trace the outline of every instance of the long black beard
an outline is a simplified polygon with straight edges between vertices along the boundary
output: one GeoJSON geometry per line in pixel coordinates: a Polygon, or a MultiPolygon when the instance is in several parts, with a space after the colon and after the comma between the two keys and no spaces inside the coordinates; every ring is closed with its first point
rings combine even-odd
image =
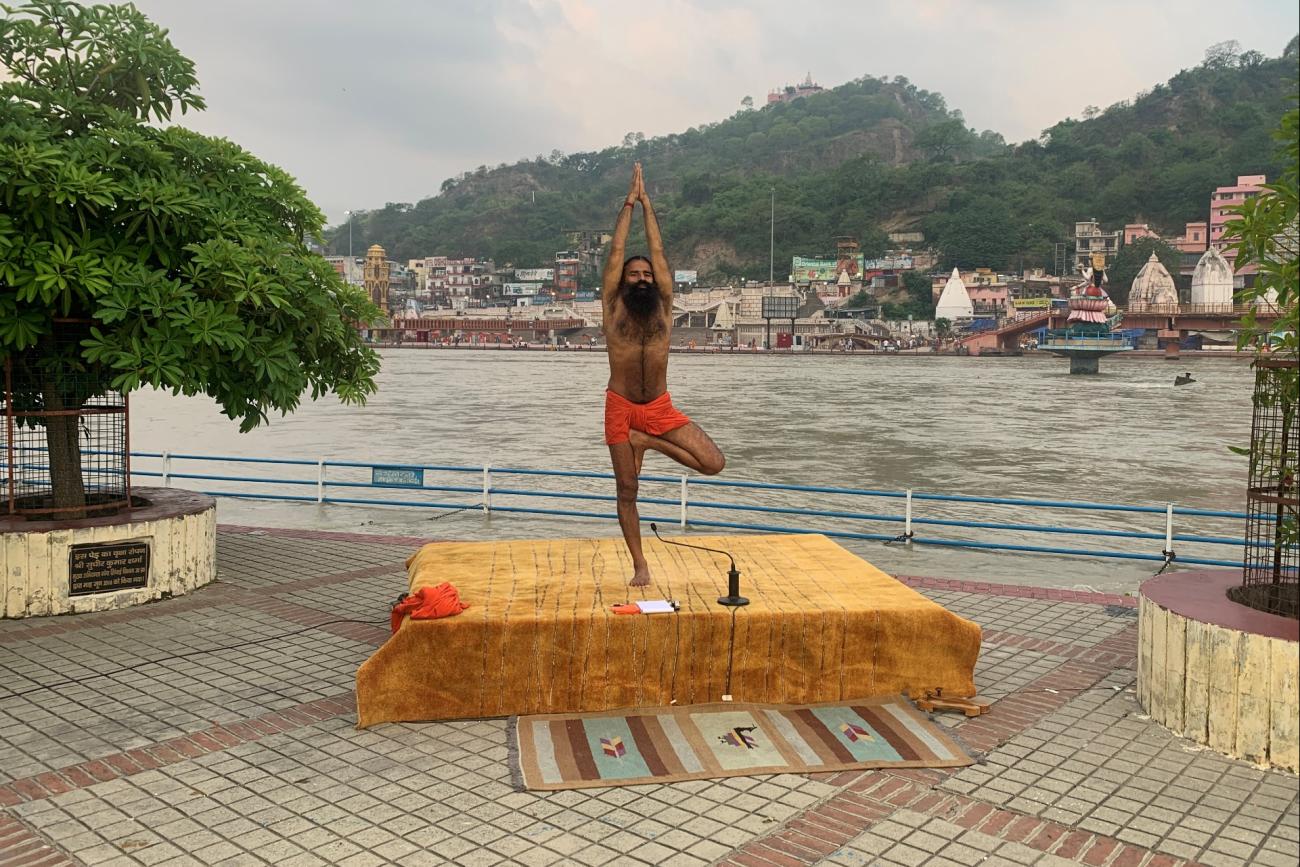
{"type": "Polygon", "coordinates": [[[622,289],[622,298],[625,308],[633,318],[644,322],[650,320],[659,307],[659,297],[657,289],[653,283],[646,281],[639,281],[635,283],[624,283],[622,289]]]}

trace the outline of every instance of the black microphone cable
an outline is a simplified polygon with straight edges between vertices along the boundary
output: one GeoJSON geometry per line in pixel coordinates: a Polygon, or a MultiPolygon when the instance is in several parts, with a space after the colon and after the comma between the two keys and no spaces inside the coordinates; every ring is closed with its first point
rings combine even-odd
{"type": "Polygon", "coordinates": [[[728,551],[664,539],[659,535],[656,523],[650,522],[651,529],[658,540],[667,544],[674,545],[721,554],[728,557],[730,564],[728,572],[728,588],[727,595],[717,599],[718,603],[725,606],[743,606],[749,604],[749,600],[739,594],[739,583],[740,573],[736,566],[734,558],[728,551]]]}
{"type": "Polygon", "coordinates": [[[739,571],[736,567],[734,559],[728,551],[664,539],[659,535],[656,524],[652,522],[650,526],[657,539],[667,544],[720,554],[728,557],[730,566],[728,573],[728,596],[719,598],[718,603],[730,608],[731,612],[728,647],[728,661],[725,678],[724,695],[726,700],[730,700],[732,692],[732,677],[734,662],[734,651],[736,627],[736,615],[739,607],[748,604],[748,599],[739,596],[739,571]]]}

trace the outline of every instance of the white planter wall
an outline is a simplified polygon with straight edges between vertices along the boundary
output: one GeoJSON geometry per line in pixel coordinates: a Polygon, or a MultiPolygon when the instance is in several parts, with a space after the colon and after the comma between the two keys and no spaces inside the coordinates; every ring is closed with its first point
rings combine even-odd
{"type": "Polygon", "coordinates": [[[0,613],[7,618],[15,618],[119,609],[166,597],[182,595],[209,583],[215,578],[216,502],[206,495],[172,489],[137,489],[132,493],[149,501],[151,505],[131,510],[129,514],[67,522],[62,528],[53,522],[0,521],[0,613]],[[148,540],[150,552],[147,587],[70,596],[69,592],[69,549],[74,545],[148,540]]]}
{"type": "Polygon", "coordinates": [[[1300,716],[1298,696],[1300,657],[1296,640],[1253,632],[1232,624],[1215,623],[1148,599],[1145,584],[1139,602],[1138,700],[1150,717],[1177,734],[1232,757],[1288,770],[1300,771],[1300,716]]]}

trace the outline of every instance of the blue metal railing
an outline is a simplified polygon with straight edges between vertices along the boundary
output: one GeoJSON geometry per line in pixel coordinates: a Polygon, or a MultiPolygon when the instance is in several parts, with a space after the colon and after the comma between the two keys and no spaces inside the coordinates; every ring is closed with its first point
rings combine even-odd
{"type": "MultiPolygon", "coordinates": [[[[989,497],[679,476],[645,475],[640,480],[646,486],[669,484],[678,487],[677,497],[645,495],[638,500],[643,507],[674,507],[678,515],[642,515],[642,520],[690,527],[821,534],[839,538],[1016,552],[1231,567],[1241,565],[1228,552],[1203,550],[1244,547],[1240,526],[1246,513],[1225,510],[1027,498],[989,497]],[[1014,512],[1061,511],[1093,516],[1090,521],[1164,515],[1164,532],[1127,526],[1085,526],[1018,520],[985,520],[990,507],[1014,512]],[[1163,543],[1156,550],[1064,547],[996,536],[1010,532],[1025,537],[1062,536],[1163,543]],[[902,500],[903,513],[829,507],[835,498],[854,503],[902,500]],[[725,496],[726,491],[749,496],[744,500],[692,499],[690,489],[703,487],[725,496]],[[1219,532],[1174,532],[1175,517],[1183,525],[1214,526],[1219,532]],[[979,538],[956,538],[937,531],[958,528],[982,531],[979,538]],[[1174,553],[1175,546],[1197,548],[1192,556],[1174,553]],[[979,517],[965,517],[960,513],[979,508],[979,517]],[[923,515],[913,514],[920,505],[933,506],[923,515]],[[903,532],[879,532],[886,526],[903,532]],[[775,518],[789,523],[765,523],[775,518]]],[[[133,469],[133,476],[160,479],[165,486],[178,479],[219,484],[223,487],[203,492],[216,496],[328,504],[462,510],[616,521],[616,510],[595,511],[579,504],[615,504],[610,472],[408,463],[387,463],[152,452],[132,452],[137,468],[143,460],[159,467],[133,469]],[[175,471],[174,463],[315,468],[312,476],[263,476],[224,472],[175,471]],[[418,483],[403,485],[376,481],[374,470],[418,473],[418,483]],[[534,480],[543,487],[496,486],[501,476],[534,480]],[[358,493],[367,489],[390,491],[391,496],[331,496],[329,492],[358,493]],[[425,473],[449,476],[437,483],[425,483],[425,473]],[[477,477],[470,484],[457,483],[457,476],[477,477]]]]}

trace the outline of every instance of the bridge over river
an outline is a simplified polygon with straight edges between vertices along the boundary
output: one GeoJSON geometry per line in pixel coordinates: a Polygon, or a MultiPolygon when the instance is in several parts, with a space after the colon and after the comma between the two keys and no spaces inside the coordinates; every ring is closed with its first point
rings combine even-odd
{"type": "MultiPolygon", "coordinates": [[[[1239,330],[1241,317],[1250,309],[1247,305],[1197,304],[1167,305],[1147,305],[1141,309],[1123,309],[1121,327],[1126,330],[1142,329],[1153,332],[1160,341],[1176,341],[1198,332],[1235,332],[1239,330]]],[[[1069,311],[1063,309],[1022,314],[997,328],[968,335],[958,342],[973,355],[1015,352],[1025,336],[1042,328],[1064,329],[1069,311]]],[[[1277,309],[1270,306],[1256,307],[1257,324],[1267,327],[1276,322],[1279,316],[1277,309]]]]}

